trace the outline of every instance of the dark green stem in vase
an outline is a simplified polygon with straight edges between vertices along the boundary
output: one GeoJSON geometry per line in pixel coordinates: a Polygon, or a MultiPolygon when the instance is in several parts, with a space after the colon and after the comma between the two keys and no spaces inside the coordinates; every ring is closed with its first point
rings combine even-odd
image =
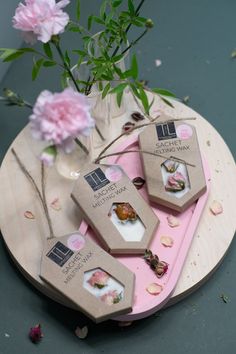
{"type": "Polygon", "coordinates": [[[77,145],[88,155],[89,153],[89,151],[83,143],[77,138],[74,139],[74,140],[77,145]]]}
{"type": "MultiPolygon", "coordinates": [[[[52,40],[52,42],[55,46],[62,61],[64,67],[71,79],[74,84],[77,91],[80,92],[80,89],[70,69],[70,68],[65,60],[65,59],[59,44],[59,40],[56,36],[56,38],[52,40]]],[[[102,134],[97,125],[95,125],[95,129],[97,132],[102,141],[105,141],[105,139],[102,134]]],[[[86,147],[84,147],[83,151],[87,150],[88,151],[86,147]]],[[[81,148],[83,144],[81,142],[81,148]]]]}

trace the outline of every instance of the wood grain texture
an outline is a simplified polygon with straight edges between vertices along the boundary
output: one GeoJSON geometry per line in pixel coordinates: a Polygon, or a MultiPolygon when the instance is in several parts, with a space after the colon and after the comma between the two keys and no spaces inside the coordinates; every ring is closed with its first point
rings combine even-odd
{"type": "MultiPolygon", "coordinates": [[[[200,148],[210,167],[211,173],[211,188],[210,195],[192,244],[176,288],[168,304],[173,304],[182,299],[200,286],[203,282],[207,280],[221,262],[229,247],[235,233],[236,217],[236,210],[235,206],[236,190],[235,182],[236,178],[235,162],[225,142],[214,128],[200,115],[185,105],[174,101],[175,109],[168,107],[156,97],[153,107],[153,115],[161,112],[176,118],[197,117],[191,124],[196,125],[200,148]],[[210,212],[209,207],[214,199],[222,203],[224,210],[222,214],[215,216],[210,212]]],[[[49,297],[59,302],[72,307],[70,303],[65,301],[60,295],[42,281],[39,276],[42,247],[45,240],[49,233],[48,227],[44,217],[42,208],[30,184],[22,173],[9,149],[3,161],[0,173],[0,226],[8,250],[16,265],[33,285],[49,297]],[[35,219],[28,219],[24,217],[24,212],[28,210],[35,214],[35,219]]],[[[59,176],[57,171],[55,167],[47,169],[47,200],[49,204],[56,198],[60,198],[61,210],[57,211],[50,207],[49,208],[55,234],[59,237],[74,231],[79,228],[81,217],[77,209],[70,197],[73,181],[59,176]]],[[[42,146],[32,139],[27,125],[17,137],[12,145],[39,185],[40,167],[36,156],[41,150],[42,146]]],[[[116,136],[120,131],[123,124],[129,119],[130,113],[137,109],[135,103],[129,99],[127,114],[121,117],[114,119],[112,137],[116,136]]],[[[99,149],[94,152],[94,157],[98,155],[99,149]]]]}

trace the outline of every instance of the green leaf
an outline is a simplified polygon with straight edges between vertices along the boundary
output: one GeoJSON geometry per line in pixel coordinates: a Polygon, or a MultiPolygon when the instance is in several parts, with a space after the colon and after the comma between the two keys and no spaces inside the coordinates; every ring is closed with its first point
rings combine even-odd
{"type": "Polygon", "coordinates": [[[123,0],[115,0],[112,4],[113,8],[117,8],[116,7],[120,6],[120,4],[121,4],[123,0]]]}
{"type": "Polygon", "coordinates": [[[70,64],[70,60],[67,49],[65,52],[65,60],[69,67],[70,67],[71,63],[70,64]]]}
{"type": "Polygon", "coordinates": [[[122,83],[120,84],[111,90],[110,93],[116,93],[116,94],[123,91],[126,87],[127,87],[128,83],[122,83]]]}
{"type": "Polygon", "coordinates": [[[103,89],[103,85],[101,81],[98,82],[99,91],[102,91],[103,89]]]}
{"type": "Polygon", "coordinates": [[[97,16],[93,16],[93,20],[98,23],[100,24],[104,24],[104,22],[101,18],[97,16]]]}
{"type": "Polygon", "coordinates": [[[47,56],[51,59],[53,59],[53,55],[49,42],[48,43],[44,43],[43,46],[44,51],[47,56]]]}
{"type": "Polygon", "coordinates": [[[135,96],[139,99],[140,99],[140,95],[135,85],[131,83],[129,84],[135,96]]]}
{"type": "Polygon", "coordinates": [[[105,20],[106,16],[105,11],[106,13],[107,0],[103,0],[102,4],[100,8],[100,17],[105,20]]]}
{"type": "Polygon", "coordinates": [[[78,21],[80,20],[80,0],[77,0],[76,12],[76,16],[78,21]]]}
{"type": "Polygon", "coordinates": [[[144,90],[140,85],[139,90],[140,99],[144,108],[145,112],[145,113],[149,114],[149,105],[148,98],[145,91],[144,90]]]}
{"type": "Polygon", "coordinates": [[[165,89],[157,88],[153,88],[152,90],[153,92],[158,94],[161,95],[175,98],[175,95],[171,92],[165,89]]]}
{"type": "Polygon", "coordinates": [[[24,54],[24,52],[20,51],[18,51],[9,55],[4,58],[3,62],[8,62],[18,58],[24,54]]]}
{"type": "Polygon", "coordinates": [[[44,67],[48,67],[55,66],[57,63],[53,61],[44,61],[43,65],[44,67]]]}
{"type": "Polygon", "coordinates": [[[113,66],[114,70],[119,77],[119,78],[124,79],[125,78],[123,74],[121,69],[115,65],[113,63],[113,66]]]}
{"type": "Polygon", "coordinates": [[[121,105],[121,103],[124,91],[120,91],[122,92],[117,92],[116,98],[118,106],[119,108],[121,105]]]}
{"type": "Polygon", "coordinates": [[[102,97],[102,99],[104,99],[110,89],[110,83],[108,83],[103,90],[102,97]]]}
{"type": "Polygon", "coordinates": [[[42,58],[36,61],[34,61],[34,65],[32,71],[32,80],[34,81],[37,77],[40,69],[44,61],[44,59],[42,58]]]}
{"type": "Polygon", "coordinates": [[[133,54],[131,64],[131,71],[133,79],[137,79],[138,75],[138,66],[136,56],[137,55],[133,54]]]}
{"type": "Polygon", "coordinates": [[[132,0],[128,0],[128,6],[131,17],[132,16],[136,15],[135,14],[135,9],[133,3],[133,1],[132,0]]]}
{"type": "Polygon", "coordinates": [[[91,15],[88,17],[87,27],[89,31],[90,30],[92,25],[93,17],[95,16],[91,15]]]}
{"type": "Polygon", "coordinates": [[[160,97],[164,103],[165,103],[172,108],[174,108],[173,104],[165,98],[164,97],[160,95],[160,97]]]}

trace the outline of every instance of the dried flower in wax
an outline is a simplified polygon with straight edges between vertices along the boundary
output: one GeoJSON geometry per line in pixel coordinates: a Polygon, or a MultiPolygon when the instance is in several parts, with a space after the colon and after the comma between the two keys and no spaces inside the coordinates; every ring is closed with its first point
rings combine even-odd
{"type": "Polygon", "coordinates": [[[168,264],[164,261],[160,261],[157,255],[154,255],[151,250],[146,250],[143,258],[144,258],[147,263],[150,267],[155,273],[158,278],[160,278],[167,272],[168,268],[168,264]]]}
{"type": "Polygon", "coordinates": [[[119,203],[121,204],[116,204],[116,208],[114,210],[119,220],[124,222],[129,221],[135,221],[137,220],[137,216],[136,212],[129,203],[119,203]]]}
{"type": "Polygon", "coordinates": [[[88,282],[92,287],[96,287],[100,289],[104,288],[107,284],[108,278],[109,280],[109,276],[106,272],[99,270],[95,272],[94,272],[88,281],[88,282]]]}
{"type": "Polygon", "coordinates": [[[169,160],[166,161],[162,164],[166,171],[166,172],[170,173],[174,173],[177,169],[179,165],[177,162],[169,160]]]}
{"type": "Polygon", "coordinates": [[[110,306],[111,305],[118,303],[122,300],[122,293],[118,293],[117,290],[111,290],[113,291],[109,291],[105,294],[100,297],[101,301],[103,301],[105,303],[110,306]]]}
{"type": "Polygon", "coordinates": [[[167,182],[166,186],[165,184],[165,189],[166,191],[175,192],[181,191],[185,189],[185,185],[186,181],[185,177],[179,172],[176,172],[173,176],[169,176],[167,182]]]}
{"type": "Polygon", "coordinates": [[[134,185],[138,190],[142,188],[145,183],[145,180],[141,177],[135,177],[132,181],[132,182],[134,185]]]}

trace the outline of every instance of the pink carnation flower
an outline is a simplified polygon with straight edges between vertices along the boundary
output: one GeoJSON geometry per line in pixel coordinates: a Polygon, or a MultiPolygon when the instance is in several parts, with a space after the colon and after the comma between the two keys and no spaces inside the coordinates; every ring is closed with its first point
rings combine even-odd
{"type": "Polygon", "coordinates": [[[33,114],[29,116],[32,134],[35,139],[46,141],[63,148],[66,152],[70,152],[72,149],[72,140],[79,135],[88,136],[91,128],[95,125],[94,120],[90,115],[90,108],[86,96],[75,91],[71,88],[67,88],[60,93],[52,93],[46,90],[41,92],[33,108],[33,114]]]}
{"type": "Polygon", "coordinates": [[[106,272],[102,271],[97,271],[93,273],[91,277],[88,281],[89,284],[93,287],[97,287],[101,289],[102,288],[107,285],[107,282],[109,278],[109,276],[106,272]]]}
{"type": "Polygon", "coordinates": [[[25,0],[25,4],[21,3],[20,2],[15,12],[15,16],[13,18],[13,27],[22,31],[24,40],[28,43],[34,44],[38,40],[43,41],[41,42],[46,43],[51,40],[52,35],[56,35],[64,32],[65,26],[69,23],[69,18],[68,14],[62,11],[62,8],[69,4],[70,0],[61,0],[57,4],[55,0],[25,0]]]}

